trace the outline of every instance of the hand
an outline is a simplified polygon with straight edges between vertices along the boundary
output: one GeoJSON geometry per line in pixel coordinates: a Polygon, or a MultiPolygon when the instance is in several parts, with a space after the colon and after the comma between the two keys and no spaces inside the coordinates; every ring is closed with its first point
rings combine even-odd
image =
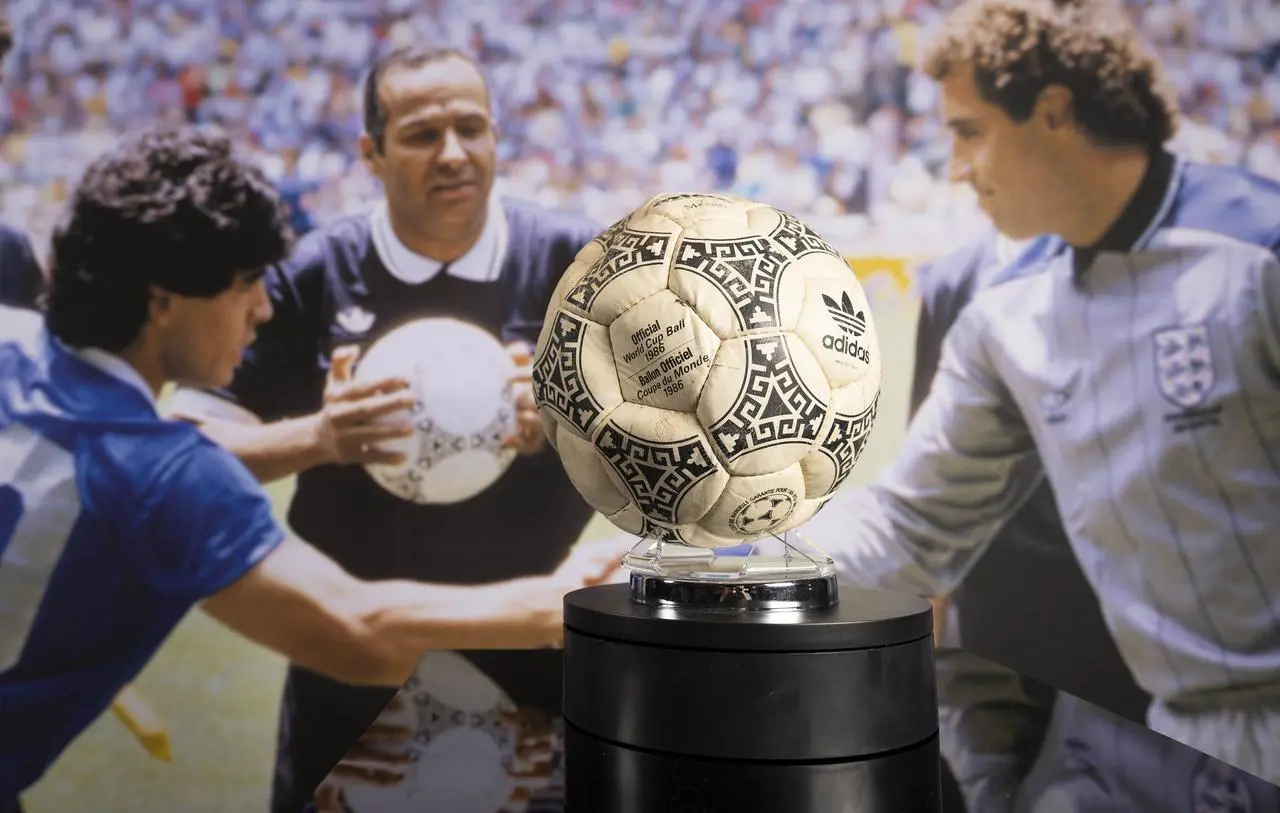
{"type": "Polygon", "coordinates": [[[505,649],[561,648],[563,644],[563,598],[569,588],[562,581],[546,576],[518,578],[501,586],[500,613],[493,623],[484,625],[489,629],[480,632],[488,641],[487,647],[505,649]]]}
{"type": "Polygon", "coordinates": [[[629,573],[622,568],[622,559],[637,543],[637,538],[625,535],[598,541],[576,543],[552,575],[558,580],[570,586],[570,590],[601,584],[629,580],[629,573]]]}
{"type": "Polygon", "coordinates": [[[620,565],[622,556],[636,543],[632,537],[620,536],[598,542],[578,543],[556,570],[548,575],[525,577],[476,588],[474,610],[467,609],[477,621],[469,632],[467,646],[458,648],[485,649],[503,649],[560,648],[563,644],[563,602],[565,594],[581,588],[610,581],[624,581],[629,577],[620,565]]]}
{"type": "Polygon", "coordinates": [[[409,384],[405,379],[394,377],[359,383],[352,382],[353,369],[360,352],[357,346],[343,346],[334,351],[323,397],[324,405],[317,414],[316,443],[324,462],[333,463],[383,464],[394,465],[404,463],[404,455],[377,449],[377,444],[383,441],[412,436],[413,428],[407,412],[416,403],[413,395],[407,392],[409,384]],[[382,420],[399,412],[405,413],[402,420],[388,421],[382,420]]]}
{"type": "Polygon", "coordinates": [[[317,790],[315,796],[317,813],[348,813],[351,809],[345,797],[344,789],[354,784],[384,787],[393,786],[405,780],[408,768],[414,760],[411,745],[414,732],[411,721],[412,705],[404,693],[398,692],[379,717],[348,752],[317,790]]]}
{"type": "Polygon", "coordinates": [[[579,543],[561,565],[549,575],[520,578],[501,584],[498,605],[505,608],[489,631],[508,641],[505,645],[491,644],[492,648],[512,649],[549,647],[560,648],[563,644],[563,601],[566,594],[586,586],[601,583],[621,572],[620,561],[623,550],[618,547],[616,540],[594,543],[579,543]]]}
{"type": "Polygon", "coordinates": [[[514,400],[517,411],[515,431],[502,439],[503,446],[516,449],[519,454],[530,455],[542,451],[547,445],[546,432],[538,413],[532,390],[531,349],[525,343],[515,343],[508,346],[508,351],[517,368],[509,381],[514,394],[514,400]]]}
{"type": "Polygon", "coordinates": [[[502,714],[503,722],[516,729],[514,758],[507,774],[520,781],[531,781],[534,787],[549,778],[552,772],[557,743],[557,730],[551,719],[540,709],[525,707],[502,714]]]}

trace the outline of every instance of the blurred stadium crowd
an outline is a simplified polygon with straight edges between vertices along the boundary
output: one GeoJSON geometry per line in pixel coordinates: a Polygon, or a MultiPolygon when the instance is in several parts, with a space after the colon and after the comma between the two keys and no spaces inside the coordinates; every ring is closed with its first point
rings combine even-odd
{"type": "MultiPolygon", "coordinates": [[[[937,93],[911,66],[949,0],[354,0],[8,0],[18,45],[7,61],[0,110],[4,124],[0,216],[29,231],[40,249],[58,205],[83,164],[122,129],[162,118],[217,123],[258,154],[295,205],[300,228],[366,207],[378,190],[354,154],[361,122],[358,90],[363,71],[376,49],[415,40],[460,46],[478,57],[489,73],[501,135],[500,173],[508,190],[556,206],[585,210],[603,223],[623,214],[657,191],[727,189],[805,214],[847,243],[872,251],[924,250],[953,244],[981,218],[966,193],[943,183],[947,143],[934,117],[937,93]]],[[[1178,0],[1127,3],[1172,73],[1186,116],[1177,147],[1196,157],[1241,164],[1280,179],[1280,6],[1268,0],[1178,0]]]]}

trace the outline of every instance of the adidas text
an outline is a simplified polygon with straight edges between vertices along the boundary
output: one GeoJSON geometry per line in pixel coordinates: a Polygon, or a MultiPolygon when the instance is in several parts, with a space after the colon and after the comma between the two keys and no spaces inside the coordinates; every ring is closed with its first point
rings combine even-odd
{"type": "Polygon", "coordinates": [[[822,340],[823,348],[847,355],[865,363],[870,363],[869,351],[856,341],[851,341],[844,335],[837,336],[825,335],[822,340]]]}

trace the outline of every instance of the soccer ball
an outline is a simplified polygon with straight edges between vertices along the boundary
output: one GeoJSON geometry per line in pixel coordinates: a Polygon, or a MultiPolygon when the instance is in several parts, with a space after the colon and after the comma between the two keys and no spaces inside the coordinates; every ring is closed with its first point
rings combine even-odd
{"type": "MultiPolygon", "coordinates": [[[[357,813],[396,813],[412,809],[428,809],[436,813],[486,813],[527,810],[529,795],[553,785],[551,760],[536,757],[555,748],[558,733],[552,725],[537,726],[537,716],[518,706],[496,682],[465,658],[453,652],[427,652],[400,691],[397,703],[378,717],[377,724],[404,728],[413,732],[413,743],[402,751],[411,757],[401,782],[385,785],[356,781],[345,783],[344,793],[357,813]]],[[[346,761],[385,772],[397,769],[362,757],[353,751],[346,761]]]]}
{"type": "MultiPolygon", "coordinates": [[[[353,376],[357,382],[395,376],[405,378],[417,400],[411,410],[415,431],[410,437],[379,443],[380,448],[405,454],[405,462],[399,465],[369,464],[364,467],[375,482],[400,498],[420,504],[453,504],[472,498],[496,482],[515,459],[515,451],[502,445],[502,437],[514,431],[517,415],[510,383],[516,367],[509,353],[493,335],[481,327],[453,318],[427,318],[400,325],[377,340],[360,361],[353,376]]],[[[403,420],[403,414],[385,420],[403,420]]]]}
{"type": "Polygon", "coordinates": [[[808,520],[845,483],[870,435],[881,390],[881,360],[871,311],[859,281],[844,258],[809,227],[790,214],[754,201],[716,195],[658,195],[599,235],[581,250],[555,290],[533,357],[534,397],[548,436],[569,477],[588,503],[622,530],[648,538],[700,547],[725,547],[777,535],[808,520]]]}

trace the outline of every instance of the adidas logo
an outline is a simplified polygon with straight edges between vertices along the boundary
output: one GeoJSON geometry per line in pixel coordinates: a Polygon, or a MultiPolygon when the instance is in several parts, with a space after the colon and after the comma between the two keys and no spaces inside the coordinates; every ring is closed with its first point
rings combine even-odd
{"type": "Polygon", "coordinates": [[[823,294],[822,299],[834,321],[841,329],[845,333],[855,337],[861,336],[866,331],[866,317],[863,311],[855,310],[848,291],[843,293],[842,300],[837,301],[829,295],[823,294]]]}
{"type": "Polygon", "coordinates": [[[338,326],[347,333],[353,335],[361,335],[367,333],[372,327],[376,316],[356,305],[352,305],[338,312],[335,319],[338,326]]]}
{"type": "Polygon", "coordinates": [[[870,354],[867,348],[860,345],[857,339],[866,332],[867,324],[865,311],[855,310],[849,292],[844,292],[840,302],[825,293],[822,298],[826,308],[841,331],[841,335],[824,335],[822,341],[822,346],[827,349],[850,357],[865,364],[870,364],[870,354]]]}

